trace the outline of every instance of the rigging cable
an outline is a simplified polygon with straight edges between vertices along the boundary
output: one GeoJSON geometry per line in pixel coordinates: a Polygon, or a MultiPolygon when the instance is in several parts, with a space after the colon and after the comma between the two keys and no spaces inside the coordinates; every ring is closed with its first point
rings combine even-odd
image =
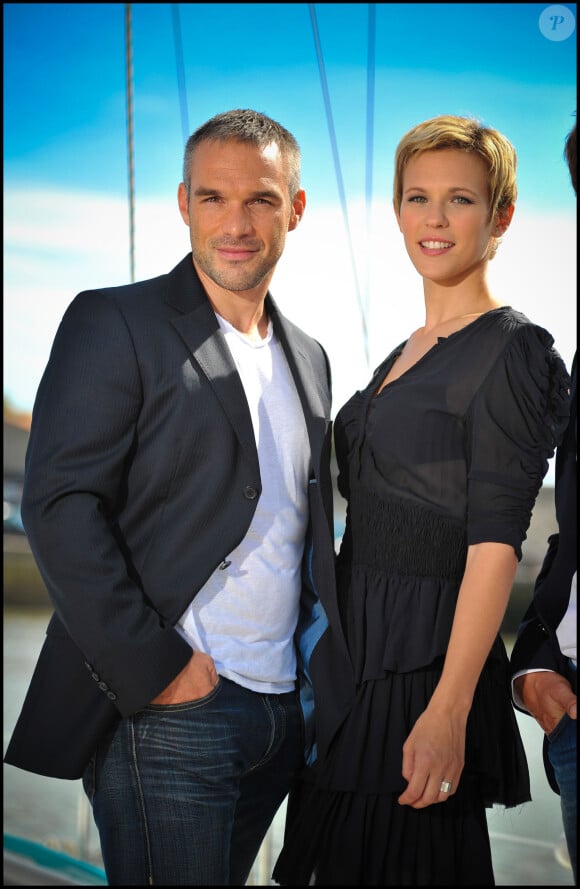
{"type": "Polygon", "coordinates": [[[129,240],[130,262],[130,282],[135,282],[135,245],[134,170],[133,106],[133,74],[132,51],[131,20],[131,3],[126,3],[125,8],[125,32],[126,54],[126,91],[127,113],[127,136],[128,170],[129,210],[129,240]]]}
{"type": "Polygon", "coordinates": [[[179,13],[179,4],[172,4],[172,11],[175,51],[177,68],[178,90],[180,102],[181,121],[183,141],[184,147],[189,137],[188,109],[187,100],[186,87],[182,40],[179,13]]]}
{"type": "Polygon", "coordinates": [[[368,344],[368,335],[365,308],[362,301],[353,247],[344,188],[333,120],[332,111],[323,58],[316,17],[315,4],[309,4],[309,8],[316,50],[327,120],[340,200],[344,221],[353,272],[355,286],[363,333],[363,342],[367,367],[369,363],[368,344]]]}
{"type": "Polygon", "coordinates": [[[368,6],[369,14],[368,38],[367,79],[367,121],[366,144],[366,176],[365,191],[366,213],[366,250],[364,312],[368,324],[370,320],[371,258],[372,254],[371,243],[372,219],[373,162],[374,119],[375,71],[375,43],[376,25],[375,4],[371,2],[368,6]]]}

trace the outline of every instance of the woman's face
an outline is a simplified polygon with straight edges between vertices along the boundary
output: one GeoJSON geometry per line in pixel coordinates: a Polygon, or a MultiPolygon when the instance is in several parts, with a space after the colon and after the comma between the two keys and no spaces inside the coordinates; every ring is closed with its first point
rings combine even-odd
{"type": "Polygon", "coordinates": [[[396,214],[409,256],[418,272],[425,278],[441,283],[455,283],[487,263],[491,238],[500,234],[496,221],[489,218],[489,187],[485,163],[477,154],[456,149],[427,150],[409,160],[403,174],[401,205],[396,214]]]}

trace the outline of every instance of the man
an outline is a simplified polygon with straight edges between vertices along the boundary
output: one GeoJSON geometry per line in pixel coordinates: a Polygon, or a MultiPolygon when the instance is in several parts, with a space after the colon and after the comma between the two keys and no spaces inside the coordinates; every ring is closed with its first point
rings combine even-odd
{"type": "Polygon", "coordinates": [[[324,607],[334,584],[330,450],[330,369],[322,347],[282,316],[268,290],[288,232],[299,225],[307,201],[300,185],[300,152],[294,137],[276,122],[249,109],[214,116],[187,140],[178,210],[190,231],[191,251],[169,274],[131,285],[80,293],[62,319],[34,406],[21,511],[29,541],[55,609],[32,682],[5,758],[8,763],[48,776],[83,779],[98,829],[109,885],[244,885],[266,832],[310,743],[309,653],[327,624],[324,607]]]}
{"type": "MultiPolygon", "coordinates": [[[[577,836],[577,641],[576,603],[577,599],[577,361],[575,355],[572,367],[571,382],[570,418],[565,437],[556,454],[555,483],[555,504],[558,532],[550,537],[548,550],[535,585],[533,599],[520,625],[511,657],[514,703],[518,709],[532,715],[545,733],[543,749],[546,774],[551,787],[560,797],[566,845],[575,881],[577,864],[576,850],[577,836]]],[[[576,123],[566,138],[565,153],[573,186],[576,193],[577,150],[576,123]]]]}

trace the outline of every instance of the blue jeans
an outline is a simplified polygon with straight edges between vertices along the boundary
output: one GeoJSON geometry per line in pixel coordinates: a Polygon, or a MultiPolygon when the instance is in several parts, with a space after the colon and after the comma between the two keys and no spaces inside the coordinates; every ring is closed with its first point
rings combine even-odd
{"type": "Polygon", "coordinates": [[[560,791],[561,810],[564,830],[575,882],[576,882],[577,840],[577,722],[565,714],[549,737],[548,756],[556,777],[560,791]]]}
{"type": "Polygon", "coordinates": [[[83,786],[92,804],[109,885],[244,885],[271,821],[288,792],[293,776],[303,763],[303,736],[298,697],[294,692],[279,695],[255,693],[221,677],[215,689],[201,700],[168,706],[151,705],[131,717],[120,720],[100,744],[83,777],[83,786]]]}

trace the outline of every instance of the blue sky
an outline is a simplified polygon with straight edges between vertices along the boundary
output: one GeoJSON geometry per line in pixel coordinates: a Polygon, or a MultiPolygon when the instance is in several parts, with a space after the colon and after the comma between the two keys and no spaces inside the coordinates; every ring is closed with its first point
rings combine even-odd
{"type": "MultiPolygon", "coordinates": [[[[286,314],[325,343],[333,366],[335,412],[389,350],[422,323],[422,286],[407,258],[390,206],[393,154],[399,138],[415,123],[443,112],[475,116],[505,133],[518,149],[519,196],[514,221],[489,272],[495,295],[549,328],[567,364],[576,346],[576,200],[561,151],[576,111],[576,4],[374,4],[369,58],[369,4],[154,4],[131,4],[134,108],[137,279],[169,271],[189,250],[188,233],[179,216],[176,201],[185,136],[214,114],[232,107],[253,107],[275,117],[296,135],[303,152],[302,177],[308,200],[304,221],[289,238],[271,289],[286,314]],[[176,11],[183,53],[183,71],[176,48],[176,11]],[[365,341],[360,313],[364,311],[368,335],[365,341]],[[321,66],[326,78],[328,104],[324,96],[321,66]]],[[[125,60],[125,4],[9,4],[4,4],[4,394],[16,408],[30,411],[56,328],[66,306],[79,290],[129,281],[125,60]]]]}

